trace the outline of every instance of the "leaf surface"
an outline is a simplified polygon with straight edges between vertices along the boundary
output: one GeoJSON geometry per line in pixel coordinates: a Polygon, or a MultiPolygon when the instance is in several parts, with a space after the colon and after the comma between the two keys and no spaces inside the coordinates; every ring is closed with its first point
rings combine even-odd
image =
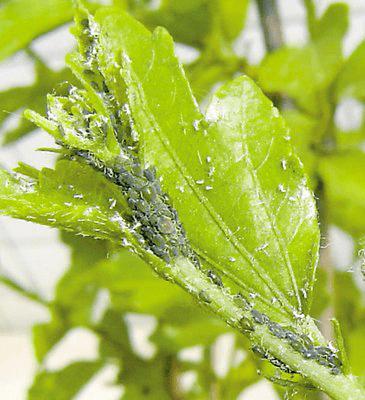
{"type": "Polygon", "coordinates": [[[283,47],[265,57],[259,68],[258,81],[263,90],[270,93],[283,93],[294,99],[299,104],[314,113],[318,113],[318,92],[328,88],[341,67],[342,63],[342,41],[348,25],[348,7],[344,4],[332,4],[321,18],[316,23],[314,36],[308,44],[302,47],[283,47]]]}
{"type": "Polygon", "coordinates": [[[126,15],[118,14],[106,10],[96,14],[96,19],[102,27],[101,42],[108,54],[121,54],[122,75],[127,85],[132,114],[141,137],[142,148],[145,164],[155,165],[162,178],[162,185],[177,210],[194,248],[205,263],[221,270],[247,293],[257,297],[257,302],[278,315],[293,308],[306,311],[307,298],[310,296],[317,256],[319,234],[313,197],[307,186],[301,165],[290,144],[288,130],[278,112],[249,78],[241,77],[226,85],[217,92],[209,107],[206,122],[197,106],[181,68],[173,52],[173,41],[163,29],[156,29],[152,35],[137,22],[126,15]]]}
{"type": "Polygon", "coordinates": [[[56,371],[44,371],[39,373],[28,392],[28,400],[47,400],[51,399],[58,400],[68,400],[74,397],[101,367],[100,362],[87,362],[76,362],[67,366],[64,369],[56,371]]]}
{"type": "Polygon", "coordinates": [[[0,61],[23,48],[38,36],[72,19],[73,12],[71,0],[32,0],[31,4],[28,0],[10,0],[0,7],[0,61]]]}
{"type": "Polygon", "coordinates": [[[121,216],[126,210],[126,202],[117,189],[101,175],[97,174],[87,165],[81,165],[76,162],[64,160],[58,163],[55,170],[45,168],[39,172],[26,166],[22,166],[17,170],[24,174],[33,174],[36,179],[28,179],[18,178],[4,170],[0,171],[0,205],[1,213],[15,217],[47,225],[61,227],[67,230],[72,230],[80,234],[112,239],[118,241],[123,237],[122,228],[120,224],[121,216]]]}

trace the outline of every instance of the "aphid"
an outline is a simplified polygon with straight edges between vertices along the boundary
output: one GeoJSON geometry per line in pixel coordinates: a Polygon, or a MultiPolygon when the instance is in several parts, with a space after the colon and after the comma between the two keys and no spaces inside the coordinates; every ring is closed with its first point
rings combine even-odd
{"type": "Polygon", "coordinates": [[[171,259],[170,255],[166,252],[164,252],[162,256],[162,258],[165,262],[169,264],[171,260],[171,259]]]}
{"type": "Polygon", "coordinates": [[[87,19],[82,19],[80,22],[81,25],[85,28],[89,29],[89,20],[87,19]]]}
{"type": "Polygon", "coordinates": [[[207,275],[212,281],[215,284],[220,287],[223,287],[223,283],[221,279],[214,271],[210,270],[208,270],[207,275]]]}
{"type": "Polygon", "coordinates": [[[142,168],[141,167],[139,163],[134,163],[132,167],[132,172],[137,176],[142,176],[143,174],[142,168]]]}
{"type": "Polygon", "coordinates": [[[335,366],[331,368],[331,374],[336,375],[342,374],[341,373],[341,372],[340,368],[339,368],[335,366]]]}
{"type": "Polygon", "coordinates": [[[139,197],[138,192],[131,188],[128,190],[128,194],[129,198],[136,200],[138,200],[139,197]]]}
{"type": "Polygon", "coordinates": [[[165,216],[161,216],[158,222],[158,228],[161,233],[164,234],[168,235],[176,233],[176,230],[172,220],[165,216]]]}
{"type": "Polygon", "coordinates": [[[136,207],[140,212],[145,213],[148,211],[149,207],[147,202],[143,200],[138,200],[136,203],[136,207]]]}
{"type": "Polygon", "coordinates": [[[151,241],[151,242],[157,246],[162,249],[165,248],[166,244],[165,240],[164,239],[161,235],[157,234],[153,234],[149,237],[151,241]]]}
{"type": "Polygon", "coordinates": [[[339,367],[342,365],[342,361],[335,355],[333,354],[328,357],[328,361],[333,365],[339,367]]]}
{"type": "Polygon", "coordinates": [[[151,250],[156,256],[161,257],[163,257],[166,253],[164,248],[160,248],[157,246],[153,245],[151,246],[151,250]]]}
{"type": "Polygon", "coordinates": [[[142,189],[142,193],[145,199],[150,202],[152,201],[152,202],[156,200],[157,194],[154,186],[150,185],[142,189]]]}
{"type": "Polygon", "coordinates": [[[155,169],[153,168],[148,168],[143,171],[144,173],[144,175],[148,181],[153,182],[156,178],[155,173],[155,169]]]}
{"type": "Polygon", "coordinates": [[[313,349],[306,349],[303,353],[304,357],[310,359],[314,359],[318,356],[317,355],[316,351],[312,348],[313,349]]]}
{"type": "Polygon", "coordinates": [[[289,342],[293,341],[297,341],[299,339],[298,335],[297,335],[294,333],[288,330],[286,330],[285,333],[285,337],[289,342]]]}
{"type": "Polygon", "coordinates": [[[137,200],[136,200],[132,198],[128,198],[127,202],[128,204],[131,208],[135,208],[137,203],[137,200]]]}
{"type": "Polygon", "coordinates": [[[316,347],[315,348],[316,352],[320,355],[327,357],[331,356],[334,353],[327,347],[322,346],[318,346],[316,347]]]}
{"type": "Polygon", "coordinates": [[[202,290],[201,290],[198,295],[200,299],[206,303],[211,303],[212,300],[211,299],[209,295],[206,291],[202,290]]]}
{"type": "Polygon", "coordinates": [[[252,348],[251,348],[254,353],[258,355],[262,358],[266,359],[267,357],[267,355],[264,349],[261,347],[257,345],[253,345],[252,348]]]}
{"type": "Polygon", "coordinates": [[[252,316],[254,321],[259,324],[264,324],[268,322],[269,321],[268,317],[264,314],[254,309],[251,310],[251,314],[252,316]]]}
{"type": "Polygon", "coordinates": [[[281,339],[285,338],[286,333],[284,329],[277,323],[273,322],[269,322],[268,327],[269,327],[269,331],[275,336],[281,339]]]}

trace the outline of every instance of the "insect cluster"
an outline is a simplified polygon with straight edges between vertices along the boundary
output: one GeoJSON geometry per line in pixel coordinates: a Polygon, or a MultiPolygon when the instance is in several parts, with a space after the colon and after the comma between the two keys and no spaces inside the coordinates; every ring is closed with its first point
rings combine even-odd
{"type": "MultiPolygon", "coordinates": [[[[70,86],[68,97],[53,96],[52,103],[48,105],[48,119],[57,124],[61,138],[56,142],[64,148],[67,157],[85,162],[102,173],[110,181],[119,187],[127,201],[130,212],[125,217],[131,230],[141,244],[168,263],[175,257],[181,255],[188,258],[200,269],[200,264],[195,254],[191,249],[182,226],[173,207],[169,203],[167,195],[162,192],[160,184],[153,167],[143,167],[139,161],[138,148],[138,138],[127,102],[122,104],[123,95],[119,93],[118,98],[112,88],[113,83],[106,80],[100,67],[99,54],[98,32],[93,20],[83,19],[80,23],[80,52],[82,56],[77,61],[80,66],[80,79],[89,91],[70,86]],[[108,147],[108,139],[111,144],[112,151],[108,147]]],[[[115,76],[119,75],[115,70],[115,76]]]]}
{"type": "MultiPolygon", "coordinates": [[[[315,346],[312,340],[308,336],[303,334],[299,335],[283,327],[279,324],[270,320],[268,316],[254,309],[251,309],[251,315],[254,322],[261,325],[266,325],[271,333],[276,337],[284,340],[296,351],[302,354],[305,358],[314,360],[319,364],[330,368],[332,374],[337,375],[341,373],[341,369],[342,363],[335,353],[330,347],[322,346],[315,346]]],[[[260,354],[264,358],[268,359],[273,364],[284,370],[285,370],[286,366],[283,368],[279,365],[280,361],[274,359],[262,349],[257,346],[253,350],[260,354]]]]}

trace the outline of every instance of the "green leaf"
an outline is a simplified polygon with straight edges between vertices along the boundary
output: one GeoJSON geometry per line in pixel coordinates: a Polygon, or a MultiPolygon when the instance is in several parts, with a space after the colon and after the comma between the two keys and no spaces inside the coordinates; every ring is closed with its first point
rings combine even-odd
{"type": "MultiPolygon", "coordinates": [[[[149,10],[145,11],[137,9],[135,13],[137,18],[143,21],[148,27],[153,28],[157,26],[163,26],[170,31],[176,41],[190,45],[199,47],[203,47],[206,43],[213,31],[218,30],[218,39],[222,40],[233,41],[242,30],[249,2],[246,0],[187,0],[183,1],[175,0],[165,0],[161,2],[161,7],[154,11],[149,10]]],[[[215,40],[215,45],[217,46],[217,40],[215,40]]],[[[217,39],[214,35],[213,39],[217,39]]]]}
{"type": "MultiPolygon", "coordinates": [[[[123,236],[122,229],[120,224],[121,216],[125,213],[126,207],[125,199],[121,195],[118,189],[101,175],[97,174],[87,165],[81,165],[76,162],[65,160],[58,162],[55,170],[45,168],[40,172],[37,180],[18,178],[5,171],[0,171],[0,209],[2,214],[10,215],[14,217],[28,220],[42,224],[59,227],[84,235],[90,235],[102,238],[107,238],[119,241],[123,236]]],[[[24,172],[24,168],[20,167],[17,172],[24,172]]]]}
{"type": "Polygon", "coordinates": [[[127,85],[132,114],[141,137],[142,149],[145,165],[155,165],[161,177],[163,189],[169,194],[195,250],[206,263],[220,269],[248,294],[254,293],[257,303],[278,319],[292,318],[292,309],[307,310],[307,300],[310,296],[317,256],[319,234],[313,197],[307,186],[301,165],[294,153],[289,140],[289,132],[278,112],[255,85],[247,77],[241,77],[223,87],[215,96],[208,110],[206,123],[197,107],[180,66],[173,53],[172,40],[164,30],[156,29],[152,35],[129,16],[105,10],[96,14],[96,20],[101,25],[101,43],[108,54],[123,53],[121,74],[127,85]]]}
{"type": "Polygon", "coordinates": [[[121,364],[121,370],[119,374],[119,378],[121,382],[125,387],[125,398],[132,400],[148,399],[149,400],[170,400],[169,391],[169,365],[164,354],[157,354],[153,359],[142,359],[133,352],[129,338],[128,328],[120,313],[110,310],[106,314],[98,330],[101,336],[100,351],[104,357],[113,358],[117,358],[121,364]]]}
{"type": "Polygon", "coordinates": [[[365,75],[364,71],[365,67],[365,41],[362,41],[349,57],[344,64],[340,72],[336,81],[336,85],[335,90],[338,98],[343,97],[354,97],[364,101],[365,95],[365,75]]]}
{"type": "Polygon", "coordinates": [[[348,25],[348,7],[344,4],[337,3],[329,6],[325,13],[317,23],[314,36],[311,42],[301,48],[283,47],[276,51],[267,55],[261,64],[258,73],[258,81],[263,90],[272,93],[283,93],[294,99],[303,107],[315,113],[318,113],[318,98],[317,93],[329,87],[342,65],[342,41],[348,25]]]}
{"type": "Polygon", "coordinates": [[[335,224],[355,237],[362,237],[365,233],[365,183],[364,179],[365,163],[365,154],[359,151],[351,151],[328,157],[322,158],[319,167],[319,172],[324,182],[326,200],[328,207],[328,212],[331,223],[335,224]]]}
{"type": "Polygon", "coordinates": [[[28,400],[47,400],[51,399],[56,400],[69,400],[74,397],[101,367],[101,362],[75,362],[61,370],[49,372],[47,371],[41,372],[37,375],[35,380],[29,390],[28,395],[28,400]]]}
{"type": "Polygon", "coordinates": [[[52,348],[52,347],[62,339],[66,333],[68,329],[68,327],[64,320],[61,320],[57,315],[53,313],[51,322],[46,323],[38,324],[32,327],[33,347],[34,351],[37,361],[41,363],[46,355],[52,348]]]}
{"type": "Polygon", "coordinates": [[[38,36],[71,20],[73,13],[71,0],[32,0],[31,6],[28,0],[8,0],[0,9],[0,61],[19,50],[25,47],[34,39],[38,36]]]}

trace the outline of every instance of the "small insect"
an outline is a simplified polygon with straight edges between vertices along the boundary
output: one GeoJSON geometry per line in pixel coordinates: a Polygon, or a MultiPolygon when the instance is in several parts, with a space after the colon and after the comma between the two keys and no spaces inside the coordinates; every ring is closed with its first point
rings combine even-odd
{"type": "Polygon", "coordinates": [[[211,303],[212,301],[209,295],[206,291],[202,290],[201,290],[198,295],[201,300],[206,303],[211,303]]]}
{"type": "Polygon", "coordinates": [[[207,275],[211,280],[213,283],[220,287],[223,287],[223,283],[221,278],[213,271],[212,270],[208,270],[207,275]]]}
{"type": "Polygon", "coordinates": [[[254,309],[252,309],[251,312],[251,314],[255,322],[257,322],[259,324],[264,324],[268,322],[269,320],[269,319],[265,314],[261,313],[258,311],[254,309]]]}
{"type": "Polygon", "coordinates": [[[268,324],[269,329],[272,334],[277,337],[281,339],[285,338],[286,333],[284,329],[282,328],[280,324],[273,322],[270,321],[268,324]]]}

